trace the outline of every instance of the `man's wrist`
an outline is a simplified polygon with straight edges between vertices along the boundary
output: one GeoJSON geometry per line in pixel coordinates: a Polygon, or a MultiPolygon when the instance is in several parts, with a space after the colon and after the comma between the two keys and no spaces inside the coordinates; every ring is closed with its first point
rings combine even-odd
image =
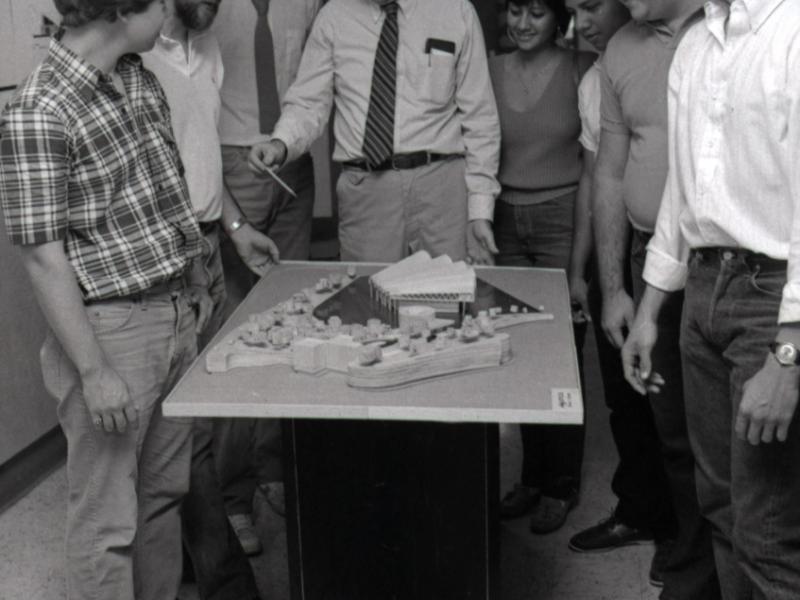
{"type": "Polygon", "coordinates": [[[238,231],[243,227],[248,224],[248,222],[244,215],[241,215],[225,225],[225,230],[228,237],[232,238],[234,234],[238,231]]]}

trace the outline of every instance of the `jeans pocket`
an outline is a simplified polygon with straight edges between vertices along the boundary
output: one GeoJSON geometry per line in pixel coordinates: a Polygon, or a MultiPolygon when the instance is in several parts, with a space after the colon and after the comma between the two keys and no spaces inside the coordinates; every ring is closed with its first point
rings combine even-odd
{"type": "Polygon", "coordinates": [[[100,303],[88,306],[86,310],[88,319],[94,330],[95,334],[111,333],[123,329],[131,320],[134,310],[135,304],[131,301],[109,301],[111,302],[100,303]]]}
{"type": "Polygon", "coordinates": [[[771,298],[782,298],[783,288],[786,282],[786,277],[784,273],[775,272],[771,273],[762,272],[760,269],[756,268],[750,277],[749,281],[753,289],[771,298]]]}

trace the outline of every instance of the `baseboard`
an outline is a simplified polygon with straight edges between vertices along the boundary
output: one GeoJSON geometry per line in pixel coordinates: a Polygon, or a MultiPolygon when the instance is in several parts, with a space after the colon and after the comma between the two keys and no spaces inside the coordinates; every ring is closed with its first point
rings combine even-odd
{"type": "Polygon", "coordinates": [[[56,426],[37,440],[16,454],[0,466],[0,514],[24,496],[33,488],[63,463],[66,457],[66,442],[60,427],[56,426]]]}

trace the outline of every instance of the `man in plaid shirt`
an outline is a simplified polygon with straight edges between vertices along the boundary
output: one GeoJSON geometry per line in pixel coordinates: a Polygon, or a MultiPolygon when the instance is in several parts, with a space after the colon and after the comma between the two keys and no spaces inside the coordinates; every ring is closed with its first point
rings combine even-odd
{"type": "Polygon", "coordinates": [[[0,117],[0,195],[9,239],[17,246],[51,330],[40,353],[45,384],[58,401],[58,417],[68,442],[67,582],[69,599],[174,600],[178,591],[181,565],[179,504],[188,486],[191,421],[163,417],[160,405],[166,393],[196,355],[196,332],[204,324],[210,304],[200,277],[201,234],[191,208],[173,135],[165,96],[155,77],[144,69],[136,53],[151,49],[165,18],[164,0],[55,0],[65,28],[59,40],[52,40],[48,55],[23,84],[0,117]]]}

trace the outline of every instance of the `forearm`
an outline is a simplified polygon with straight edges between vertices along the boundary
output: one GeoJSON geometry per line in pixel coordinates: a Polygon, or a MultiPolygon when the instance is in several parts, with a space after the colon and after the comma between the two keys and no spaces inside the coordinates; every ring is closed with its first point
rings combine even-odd
{"type": "Polygon", "coordinates": [[[622,199],[622,181],[613,177],[599,175],[594,179],[595,193],[593,204],[594,231],[597,248],[599,275],[603,298],[609,298],[624,288],[625,263],[630,232],[630,227],[624,203],[622,199]]]}
{"type": "Polygon", "coordinates": [[[585,279],[593,242],[591,194],[593,166],[593,157],[592,153],[584,152],[584,162],[575,203],[573,219],[573,239],[570,256],[569,271],[570,278],[578,278],[585,279]]]}
{"type": "Polygon", "coordinates": [[[106,357],[98,343],[86,312],[74,272],[65,255],[61,240],[37,246],[24,246],[21,250],[23,264],[30,277],[37,301],[53,333],[80,374],[82,378],[97,372],[106,364],[106,357]]]}
{"type": "Polygon", "coordinates": [[[659,313],[664,303],[671,292],[664,291],[647,284],[644,293],[637,309],[636,322],[645,321],[652,323],[657,323],[659,313]]]}

